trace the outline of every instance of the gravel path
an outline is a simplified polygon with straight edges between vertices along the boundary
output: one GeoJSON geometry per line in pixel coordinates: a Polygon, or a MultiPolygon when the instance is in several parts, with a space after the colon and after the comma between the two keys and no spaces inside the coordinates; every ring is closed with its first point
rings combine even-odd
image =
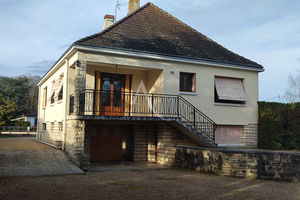
{"type": "Polygon", "coordinates": [[[0,177],[13,176],[37,176],[48,175],[69,174],[73,174],[84,173],[80,169],[71,162],[64,152],[55,149],[47,145],[38,142],[33,138],[8,138],[4,139],[0,139],[0,177]]]}
{"type": "Polygon", "coordinates": [[[251,180],[227,177],[222,177],[175,169],[173,170],[126,171],[97,172],[92,172],[85,175],[76,175],[45,177],[2,178],[0,180],[0,200],[13,199],[31,200],[42,199],[62,199],[67,200],[80,199],[84,200],[103,199],[140,199],[144,200],[151,199],[155,200],[160,199],[201,199],[205,200],[222,199],[230,200],[234,199],[249,200],[263,200],[267,199],[276,200],[283,200],[287,199],[292,200],[300,199],[300,183],[277,182],[261,180],[251,180]]]}

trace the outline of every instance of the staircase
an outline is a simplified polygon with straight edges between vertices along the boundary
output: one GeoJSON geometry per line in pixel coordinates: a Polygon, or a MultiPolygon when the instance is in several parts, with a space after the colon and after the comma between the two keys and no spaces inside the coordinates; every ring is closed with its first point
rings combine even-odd
{"type": "Polygon", "coordinates": [[[179,117],[175,121],[171,122],[171,125],[176,128],[180,130],[196,142],[200,144],[202,147],[214,148],[218,146],[215,143],[215,132],[216,126],[215,122],[208,117],[197,108],[194,106],[181,96],[178,96],[178,103],[179,111],[178,109],[179,117]]]}
{"type": "Polygon", "coordinates": [[[205,147],[216,148],[215,139],[215,132],[216,126],[215,122],[208,117],[197,108],[180,95],[174,95],[158,94],[126,92],[112,93],[109,91],[85,90],[70,96],[70,106],[69,113],[82,116],[93,116],[97,117],[102,116],[119,116],[117,117],[127,119],[141,117],[161,119],[163,120],[168,119],[167,121],[174,127],[178,129],[189,137],[194,141],[205,147]],[[109,107],[102,108],[101,103],[98,103],[106,96],[117,96],[121,102],[119,107],[115,107],[107,108],[109,107]],[[79,113],[74,113],[76,111],[79,113]]]}

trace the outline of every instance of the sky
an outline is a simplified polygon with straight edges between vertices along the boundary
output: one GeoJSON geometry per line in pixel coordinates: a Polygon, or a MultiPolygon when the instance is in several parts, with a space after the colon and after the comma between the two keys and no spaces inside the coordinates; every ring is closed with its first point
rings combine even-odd
{"type": "MultiPolygon", "coordinates": [[[[289,75],[296,75],[300,67],[300,0],[192,0],[152,0],[153,3],[167,12],[233,52],[259,63],[265,67],[265,72],[259,74],[259,100],[264,101],[279,101],[278,96],[283,97],[285,92],[289,87],[288,79],[289,75]]],[[[0,76],[43,75],[51,68],[54,63],[72,43],[81,38],[102,31],[104,14],[114,14],[116,0],[0,0],[0,76]]],[[[118,20],[127,15],[128,0],[120,0],[121,6],[117,14],[118,20]]],[[[141,0],[141,6],[148,2],[141,0]]]]}

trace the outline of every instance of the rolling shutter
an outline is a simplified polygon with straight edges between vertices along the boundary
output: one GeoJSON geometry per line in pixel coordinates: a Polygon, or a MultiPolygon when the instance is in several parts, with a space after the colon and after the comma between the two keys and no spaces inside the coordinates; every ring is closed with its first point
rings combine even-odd
{"type": "Polygon", "coordinates": [[[218,97],[218,99],[222,100],[239,101],[247,101],[246,93],[245,92],[242,81],[241,79],[237,79],[221,77],[215,77],[215,86],[218,97]]]}

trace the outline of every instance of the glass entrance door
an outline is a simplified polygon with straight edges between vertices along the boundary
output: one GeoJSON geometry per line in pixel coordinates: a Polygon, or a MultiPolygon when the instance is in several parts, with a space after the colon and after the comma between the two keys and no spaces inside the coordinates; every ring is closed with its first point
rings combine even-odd
{"type": "Polygon", "coordinates": [[[125,79],[125,75],[103,73],[102,75],[101,82],[101,99],[100,97],[101,103],[101,110],[103,115],[123,116],[124,112],[124,91],[125,79]]]}

